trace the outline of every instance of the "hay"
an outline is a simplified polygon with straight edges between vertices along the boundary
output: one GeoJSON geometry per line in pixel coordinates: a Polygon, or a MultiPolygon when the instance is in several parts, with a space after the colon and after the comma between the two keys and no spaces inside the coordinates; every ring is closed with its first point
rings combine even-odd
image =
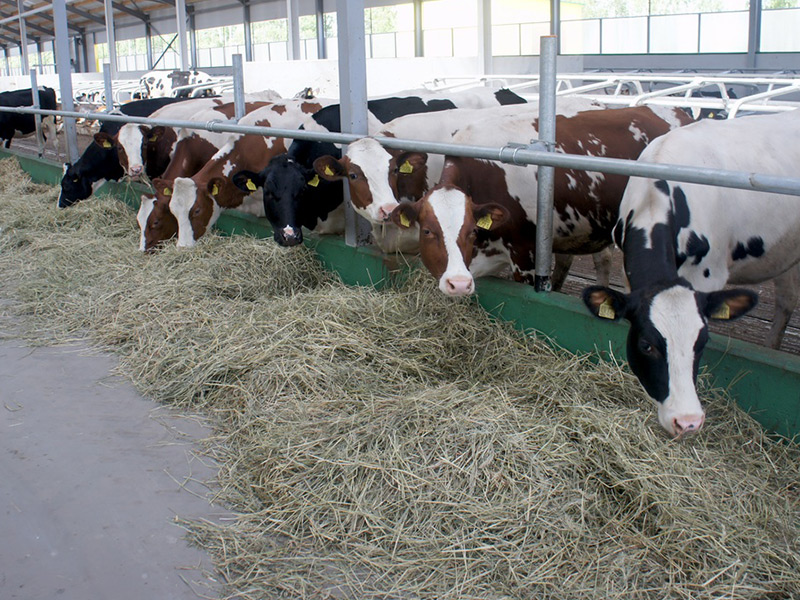
{"type": "Polygon", "coordinates": [[[209,235],[190,253],[169,247],[151,257],[138,254],[135,218],[115,202],[93,199],[64,212],[55,210],[56,192],[29,183],[12,160],[0,163],[0,273],[33,337],[63,339],[83,335],[120,354],[121,368],[144,393],[162,402],[207,411],[217,428],[207,450],[220,462],[220,498],[239,513],[233,523],[184,522],[191,539],[209,550],[235,598],[554,598],[788,598],[800,596],[800,450],[791,444],[773,442],[719,390],[703,390],[708,425],[698,437],[677,441],[667,439],[635,380],[617,365],[573,357],[490,320],[472,303],[446,300],[423,274],[398,289],[380,292],[343,286],[321,268],[306,249],[285,250],[267,241],[209,235]]]}

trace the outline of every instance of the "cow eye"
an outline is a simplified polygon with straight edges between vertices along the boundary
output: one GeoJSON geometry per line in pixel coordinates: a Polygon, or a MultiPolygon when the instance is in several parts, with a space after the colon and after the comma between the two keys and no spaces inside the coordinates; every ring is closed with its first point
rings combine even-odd
{"type": "Polygon", "coordinates": [[[425,227],[422,231],[423,235],[427,236],[431,236],[432,234],[431,230],[426,228],[425,227]]]}
{"type": "Polygon", "coordinates": [[[642,339],[639,343],[639,349],[643,354],[651,356],[656,354],[657,352],[655,348],[648,340],[642,339]]]}
{"type": "Polygon", "coordinates": [[[159,220],[154,220],[151,225],[152,225],[153,228],[156,228],[160,227],[161,223],[161,221],[159,220]]]}
{"type": "Polygon", "coordinates": [[[72,179],[74,183],[75,181],[76,183],[80,180],[78,179],[80,178],[76,177],[72,179]]]}
{"type": "Polygon", "coordinates": [[[356,180],[358,177],[359,176],[355,173],[349,173],[349,178],[352,180],[356,180]]]}

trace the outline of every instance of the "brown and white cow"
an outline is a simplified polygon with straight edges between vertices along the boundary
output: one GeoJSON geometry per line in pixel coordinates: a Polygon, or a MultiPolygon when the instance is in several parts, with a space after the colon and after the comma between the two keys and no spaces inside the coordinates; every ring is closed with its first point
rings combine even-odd
{"type": "MultiPolygon", "coordinates": [[[[248,195],[231,182],[231,174],[240,170],[259,170],[266,166],[274,155],[287,152],[284,139],[253,135],[230,134],[226,143],[193,177],[178,177],[173,180],[164,178],[154,181],[157,193],[156,203],[167,203],[178,230],[178,247],[191,247],[216,221],[222,209],[240,207],[248,195]]],[[[311,115],[330,102],[325,100],[308,101],[288,99],[262,107],[243,118],[239,124],[288,129],[296,129],[311,115]]]]}
{"type": "MultiPolygon", "coordinates": [[[[502,164],[483,160],[446,156],[440,182],[417,203],[404,203],[392,212],[392,220],[403,228],[419,223],[421,257],[427,268],[439,281],[440,290],[449,295],[465,295],[474,292],[474,277],[493,274],[510,264],[515,280],[533,283],[535,266],[537,167],[502,164]]],[[[555,178],[553,252],[565,254],[590,254],[599,252],[612,243],[611,231],[616,222],[618,209],[628,178],[624,176],[557,168],[555,178]]],[[[638,107],[584,112],[571,117],[557,116],[556,152],[635,160],[650,141],[672,129],[692,121],[681,109],[638,107]]],[[[538,119],[502,116],[473,123],[454,136],[453,143],[488,146],[503,146],[511,142],[526,143],[538,137],[538,119]]]]}
{"type": "MultiPolygon", "coordinates": [[[[177,138],[171,159],[160,179],[171,181],[179,177],[190,177],[197,173],[230,138],[230,134],[182,128],[177,133],[177,138]]],[[[161,241],[175,236],[178,232],[177,222],[169,210],[169,197],[164,197],[160,200],[156,197],[143,195],[137,217],[141,231],[140,250],[147,251],[153,250],[161,241]]],[[[234,103],[226,103],[213,108],[213,116],[218,114],[229,119],[235,115],[234,103]]],[[[244,107],[247,113],[269,106],[269,102],[247,102],[244,107]]],[[[195,118],[202,119],[207,115],[201,113],[195,118]]],[[[160,190],[163,196],[164,187],[160,190]]]]}

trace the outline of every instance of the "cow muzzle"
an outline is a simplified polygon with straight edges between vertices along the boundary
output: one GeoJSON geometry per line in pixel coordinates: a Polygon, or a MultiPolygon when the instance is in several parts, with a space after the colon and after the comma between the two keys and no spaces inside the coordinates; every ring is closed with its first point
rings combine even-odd
{"type": "Polygon", "coordinates": [[[676,414],[666,410],[659,410],[659,421],[662,426],[672,437],[677,438],[699,432],[702,427],[705,419],[705,415],[701,408],[701,412],[693,412],[680,414],[676,414]]]}
{"type": "Polygon", "coordinates": [[[378,216],[379,220],[384,222],[389,221],[392,213],[399,205],[396,202],[391,204],[385,204],[381,206],[378,211],[378,216]]]}
{"type": "Polygon", "coordinates": [[[129,167],[128,171],[128,175],[133,178],[137,178],[141,176],[144,170],[143,165],[135,165],[129,167]]]}
{"type": "Polygon", "coordinates": [[[463,275],[454,275],[447,277],[443,277],[439,287],[446,294],[450,296],[463,296],[472,294],[474,291],[474,280],[472,277],[463,275]]]}
{"type": "Polygon", "coordinates": [[[275,231],[274,239],[281,246],[289,247],[296,246],[302,243],[303,239],[301,229],[288,226],[275,231]]]}

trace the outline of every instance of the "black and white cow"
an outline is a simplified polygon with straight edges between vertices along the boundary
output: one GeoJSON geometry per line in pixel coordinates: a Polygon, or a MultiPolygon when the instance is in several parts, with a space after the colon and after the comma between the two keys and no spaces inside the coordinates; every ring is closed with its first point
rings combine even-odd
{"type": "MultiPolygon", "coordinates": [[[[701,429],[705,416],[695,388],[699,362],[708,337],[708,319],[730,320],[742,316],[757,304],[757,295],[748,289],[721,290],[726,283],[753,284],[776,278],[777,317],[769,336],[771,345],[777,345],[798,296],[798,264],[800,260],[800,197],[639,178],[631,178],[622,200],[613,238],[624,254],[625,273],[630,287],[629,295],[597,285],[584,290],[583,298],[590,311],[598,317],[614,320],[625,318],[630,324],[627,346],[628,363],[650,397],[657,402],[659,421],[674,436],[701,429]]],[[[705,120],[670,133],[654,141],[640,156],[642,162],[685,164],[714,168],[789,176],[795,175],[800,164],[800,110],[766,116],[755,116],[723,121],[705,120]]]]}
{"type": "MultiPolygon", "coordinates": [[[[157,98],[174,96],[187,97],[196,97],[192,90],[174,90],[183,86],[206,83],[214,80],[211,76],[204,72],[195,69],[190,71],[151,71],[143,75],[140,79],[140,93],[143,98],[157,98]]],[[[203,95],[214,95],[214,88],[208,88],[203,95]]]]}
{"type": "MultiPolygon", "coordinates": [[[[88,145],[81,157],[73,164],[65,163],[58,203],[59,208],[65,208],[87,198],[104,183],[109,180],[118,181],[124,174],[118,156],[116,147],[112,144],[110,148],[94,143],[88,145]]],[[[130,102],[123,105],[118,109],[122,114],[134,116],[147,116],[166,105],[181,101],[183,99],[171,98],[157,98],[130,102]]],[[[99,131],[113,137],[123,125],[123,123],[105,121],[99,131]]],[[[151,178],[158,174],[150,173],[151,178]]]]}
{"type": "MultiPolygon", "coordinates": [[[[5,148],[9,148],[14,136],[25,137],[35,134],[35,117],[31,114],[21,114],[9,112],[0,112],[0,140],[4,141],[5,148]]],[[[33,91],[29,88],[0,93],[0,106],[14,107],[33,106],[33,91]]],[[[39,87],[39,100],[41,109],[56,110],[57,106],[55,91],[48,87],[39,87]]],[[[42,119],[43,135],[45,139],[52,138],[57,156],[58,152],[58,142],[56,134],[55,120],[54,116],[43,116],[42,119]]]]}
{"type": "MultiPolygon", "coordinates": [[[[332,143],[296,140],[290,146],[286,157],[274,157],[269,165],[257,173],[247,172],[238,177],[234,177],[234,181],[250,182],[264,189],[264,207],[273,228],[276,242],[285,246],[293,246],[302,243],[302,224],[325,218],[329,211],[339,206],[344,199],[341,183],[323,180],[314,172],[314,161],[323,156],[341,157],[341,151],[332,143]],[[306,207],[301,214],[301,207],[306,207]],[[306,215],[306,210],[313,212],[306,215]],[[263,188],[265,182],[270,184],[263,188]]],[[[459,107],[476,108],[506,104],[522,104],[526,101],[509,90],[481,89],[457,92],[437,97],[433,94],[422,96],[390,97],[368,101],[368,128],[371,133],[377,132],[383,124],[401,116],[414,113],[435,112],[459,107]]],[[[339,105],[331,105],[315,113],[305,129],[325,132],[341,132],[339,105]]]]}

